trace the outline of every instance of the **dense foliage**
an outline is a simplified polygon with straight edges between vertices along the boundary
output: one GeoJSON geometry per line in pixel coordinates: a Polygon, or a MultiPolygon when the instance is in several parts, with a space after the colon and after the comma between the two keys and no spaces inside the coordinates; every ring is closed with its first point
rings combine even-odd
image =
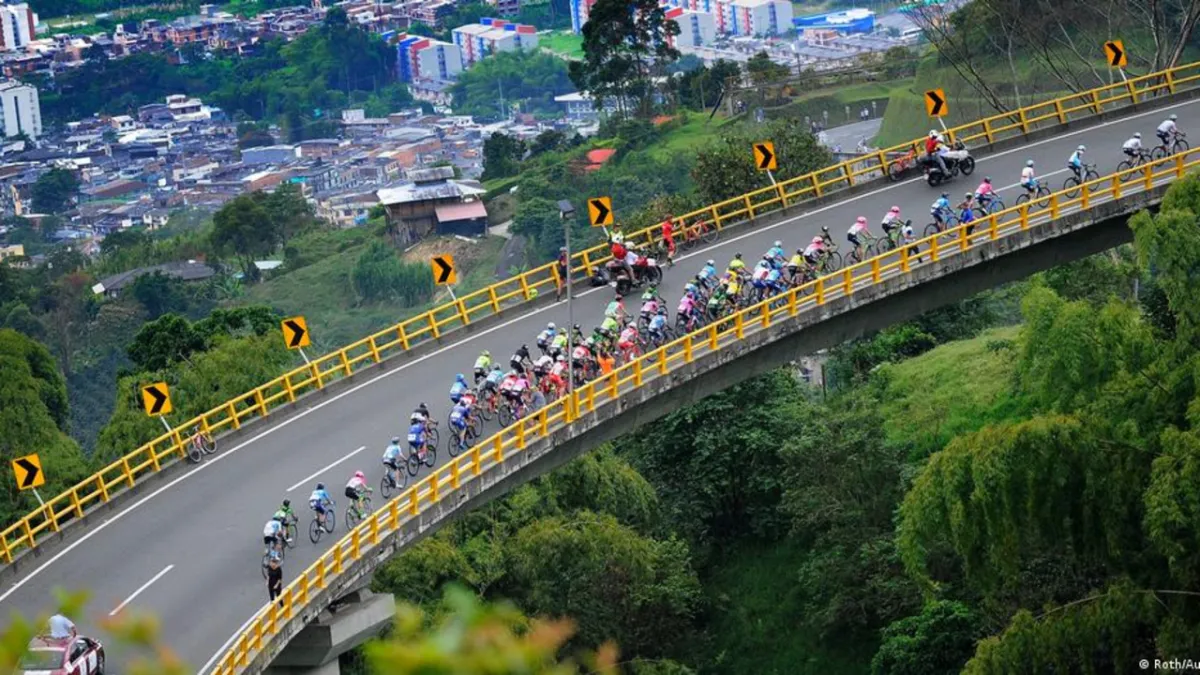
{"type": "Polygon", "coordinates": [[[451,91],[454,97],[453,108],[456,114],[474,115],[484,119],[507,119],[513,110],[556,117],[561,113],[562,106],[554,101],[555,96],[570,92],[574,88],[568,76],[566,63],[562,59],[542,52],[522,50],[495,54],[481,61],[459,75],[451,91]]]}

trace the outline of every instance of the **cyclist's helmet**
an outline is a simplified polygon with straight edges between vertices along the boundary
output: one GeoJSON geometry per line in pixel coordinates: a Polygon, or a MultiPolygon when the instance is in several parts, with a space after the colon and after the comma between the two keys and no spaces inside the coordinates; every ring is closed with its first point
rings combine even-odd
{"type": "Polygon", "coordinates": [[[559,354],[556,358],[557,363],[558,362],[566,362],[566,358],[564,354],[559,354]]]}
{"type": "Polygon", "coordinates": [[[893,205],[890,210],[891,213],[896,213],[896,214],[900,213],[900,207],[897,205],[893,205]]]}
{"type": "Polygon", "coordinates": [[[595,345],[595,339],[591,337],[589,337],[585,342],[585,346],[591,347],[595,345]]]}
{"type": "Polygon", "coordinates": [[[291,504],[290,499],[284,499],[281,505],[285,508],[289,508],[291,504]]]}
{"type": "Polygon", "coordinates": [[[492,369],[494,371],[501,371],[502,369],[501,365],[497,363],[494,363],[492,369]]]}
{"type": "Polygon", "coordinates": [[[560,253],[566,253],[567,251],[566,247],[560,247],[560,253]]]}
{"type": "Polygon", "coordinates": [[[797,249],[796,251],[796,255],[802,255],[803,253],[803,249],[797,249]]]}
{"type": "Polygon", "coordinates": [[[973,197],[973,193],[969,192],[967,194],[966,192],[964,196],[966,199],[970,199],[973,197]]]}
{"type": "Polygon", "coordinates": [[[416,409],[423,413],[428,413],[428,409],[427,405],[423,402],[421,402],[416,409]]]}
{"type": "Polygon", "coordinates": [[[394,436],[391,440],[392,445],[393,444],[397,444],[400,442],[400,438],[398,436],[394,436]]]}
{"type": "Polygon", "coordinates": [[[985,183],[991,183],[991,179],[990,176],[988,176],[983,179],[985,183]]]}
{"type": "Polygon", "coordinates": [[[1077,148],[1078,151],[1082,152],[1086,151],[1086,146],[1081,144],[1077,148]]]}
{"type": "Polygon", "coordinates": [[[937,134],[936,130],[930,130],[929,135],[930,138],[936,138],[937,134]]]}
{"type": "Polygon", "coordinates": [[[316,488],[318,490],[324,490],[325,488],[324,484],[322,483],[317,483],[316,488]]]}
{"type": "Polygon", "coordinates": [[[355,473],[354,476],[361,479],[365,478],[365,477],[364,473],[360,470],[355,473]]]}
{"type": "Polygon", "coordinates": [[[742,259],[743,255],[741,252],[736,252],[734,258],[739,260],[742,259]]]}
{"type": "Polygon", "coordinates": [[[623,297],[620,293],[616,293],[614,296],[614,300],[617,301],[622,301],[623,297]]]}
{"type": "Polygon", "coordinates": [[[941,198],[946,199],[947,199],[949,198],[949,194],[947,192],[943,192],[942,194],[941,192],[941,198]]]}
{"type": "Polygon", "coordinates": [[[1178,117],[1176,114],[1171,114],[1169,119],[1172,121],[1177,121],[1178,117]]]}
{"type": "Polygon", "coordinates": [[[555,323],[550,321],[547,325],[547,329],[552,331],[556,329],[555,323]]]}
{"type": "Polygon", "coordinates": [[[1033,167],[1034,165],[1034,161],[1031,159],[1026,162],[1026,166],[1029,167],[1033,167]]]}
{"type": "Polygon", "coordinates": [[[465,382],[465,378],[463,374],[460,373],[456,375],[456,382],[460,383],[464,383],[465,382]]]}
{"type": "Polygon", "coordinates": [[[860,224],[865,224],[867,221],[865,217],[861,216],[859,216],[856,222],[860,224]]]}
{"type": "Polygon", "coordinates": [[[706,261],[706,265],[709,266],[714,266],[716,262],[712,259],[710,259],[706,261]]]}
{"type": "Polygon", "coordinates": [[[573,330],[579,332],[581,331],[581,325],[577,323],[573,325],[573,330]]]}
{"type": "Polygon", "coordinates": [[[491,356],[490,351],[486,350],[482,350],[481,352],[481,356],[488,358],[491,356]]]}
{"type": "Polygon", "coordinates": [[[822,232],[826,233],[830,232],[829,231],[827,226],[822,226],[822,232]]]}
{"type": "Polygon", "coordinates": [[[1134,138],[1140,139],[1142,136],[1140,132],[1135,132],[1133,135],[1134,138]]]}
{"type": "Polygon", "coordinates": [[[779,239],[774,242],[774,247],[781,248],[782,248],[782,243],[779,239]]]}
{"type": "Polygon", "coordinates": [[[658,314],[662,315],[667,313],[667,311],[665,306],[659,306],[657,310],[658,314]]]}

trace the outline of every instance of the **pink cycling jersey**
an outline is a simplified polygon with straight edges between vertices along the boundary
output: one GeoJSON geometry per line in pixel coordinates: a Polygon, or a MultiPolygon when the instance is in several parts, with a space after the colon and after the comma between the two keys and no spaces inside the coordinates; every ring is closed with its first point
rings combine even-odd
{"type": "Polygon", "coordinates": [[[644,303],[641,308],[641,312],[644,314],[656,314],[658,307],[658,302],[655,300],[649,300],[644,303]]]}
{"type": "Polygon", "coordinates": [[[677,311],[680,313],[690,313],[695,307],[695,303],[691,297],[685,295],[681,300],[677,311]]]}
{"type": "Polygon", "coordinates": [[[989,195],[994,193],[994,189],[990,182],[981,182],[976,191],[976,195],[989,195]]]}

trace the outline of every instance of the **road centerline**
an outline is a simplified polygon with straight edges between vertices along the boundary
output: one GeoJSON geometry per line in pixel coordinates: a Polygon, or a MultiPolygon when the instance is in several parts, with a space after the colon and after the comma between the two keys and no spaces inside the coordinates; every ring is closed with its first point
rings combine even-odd
{"type": "Polygon", "coordinates": [[[174,565],[170,563],[162,570],[148,581],[137,589],[114,609],[109,614],[110,617],[114,616],[137,598],[142,593],[153,584],[164,576],[173,569],[174,565]]]}
{"type": "Polygon", "coordinates": [[[361,446],[355,450],[304,478],[285,490],[289,493],[307,483],[316,477],[342,463],[366,449],[366,446],[361,446]]]}

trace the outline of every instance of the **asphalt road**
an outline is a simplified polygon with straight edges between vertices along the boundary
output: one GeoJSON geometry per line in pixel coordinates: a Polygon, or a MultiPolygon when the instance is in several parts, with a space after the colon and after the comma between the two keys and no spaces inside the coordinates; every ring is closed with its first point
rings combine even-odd
{"type": "MultiPolygon", "coordinates": [[[[160,619],[166,640],[199,673],[268,598],[259,567],[262,527],[282,498],[289,497],[300,507],[300,546],[286,555],[285,583],[316,559],[319,550],[306,539],[308,494],[317,481],[324,481],[344,511],[341,489],[356,469],[367,471],[371,485],[379,484],[381,451],[419,401],[429,402],[436,418],[444,421],[448,408],[447,392],[456,372],[468,373],[481,348],[504,360],[523,342],[533,345],[535,335],[549,321],[568,324],[565,302],[512,319],[394,370],[388,371],[221,452],[84,533],[69,546],[21,578],[0,588],[0,614],[17,611],[32,617],[53,605],[52,588],[89,589],[93,597],[86,616],[75,617],[83,633],[105,637],[98,623],[119,606],[155,614],[160,619]]],[[[710,257],[722,266],[739,250],[752,261],[779,239],[792,251],[827,225],[845,250],[844,233],[857,216],[866,215],[874,233],[884,212],[895,203],[921,229],[928,221],[929,206],[938,193],[916,178],[859,195],[849,202],[824,206],[682,256],[676,269],[668,271],[661,293],[675,303],[687,278],[710,257]]],[[[988,174],[1011,206],[1019,192],[1015,185],[1026,160],[1032,158],[1052,189],[1061,187],[1067,155],[1082,142],[1102,175],[1112,171],[1120,159],[1119,145],[1136,130],[1152,141],[1154,127],[1169,113],[1164,109],[1113,121],[980,159],[975,176],[946,184],[953,198],[974,189],[981,177],[988,174]]],[[[575,301],[574,316],[587,332],[598,322],[611,291],[588,288],[575,301]]],[[[1200,101],[1173,106],[1184,129],[1200,127],[1200,101]]],[[[110,648],[109,661],[116,671],[128,656],[110,648]]],[[[484,432],[497,430],[494,421],[484,432]]],[[[339,521],[337,536],[345,532],[339,521]]]]}

